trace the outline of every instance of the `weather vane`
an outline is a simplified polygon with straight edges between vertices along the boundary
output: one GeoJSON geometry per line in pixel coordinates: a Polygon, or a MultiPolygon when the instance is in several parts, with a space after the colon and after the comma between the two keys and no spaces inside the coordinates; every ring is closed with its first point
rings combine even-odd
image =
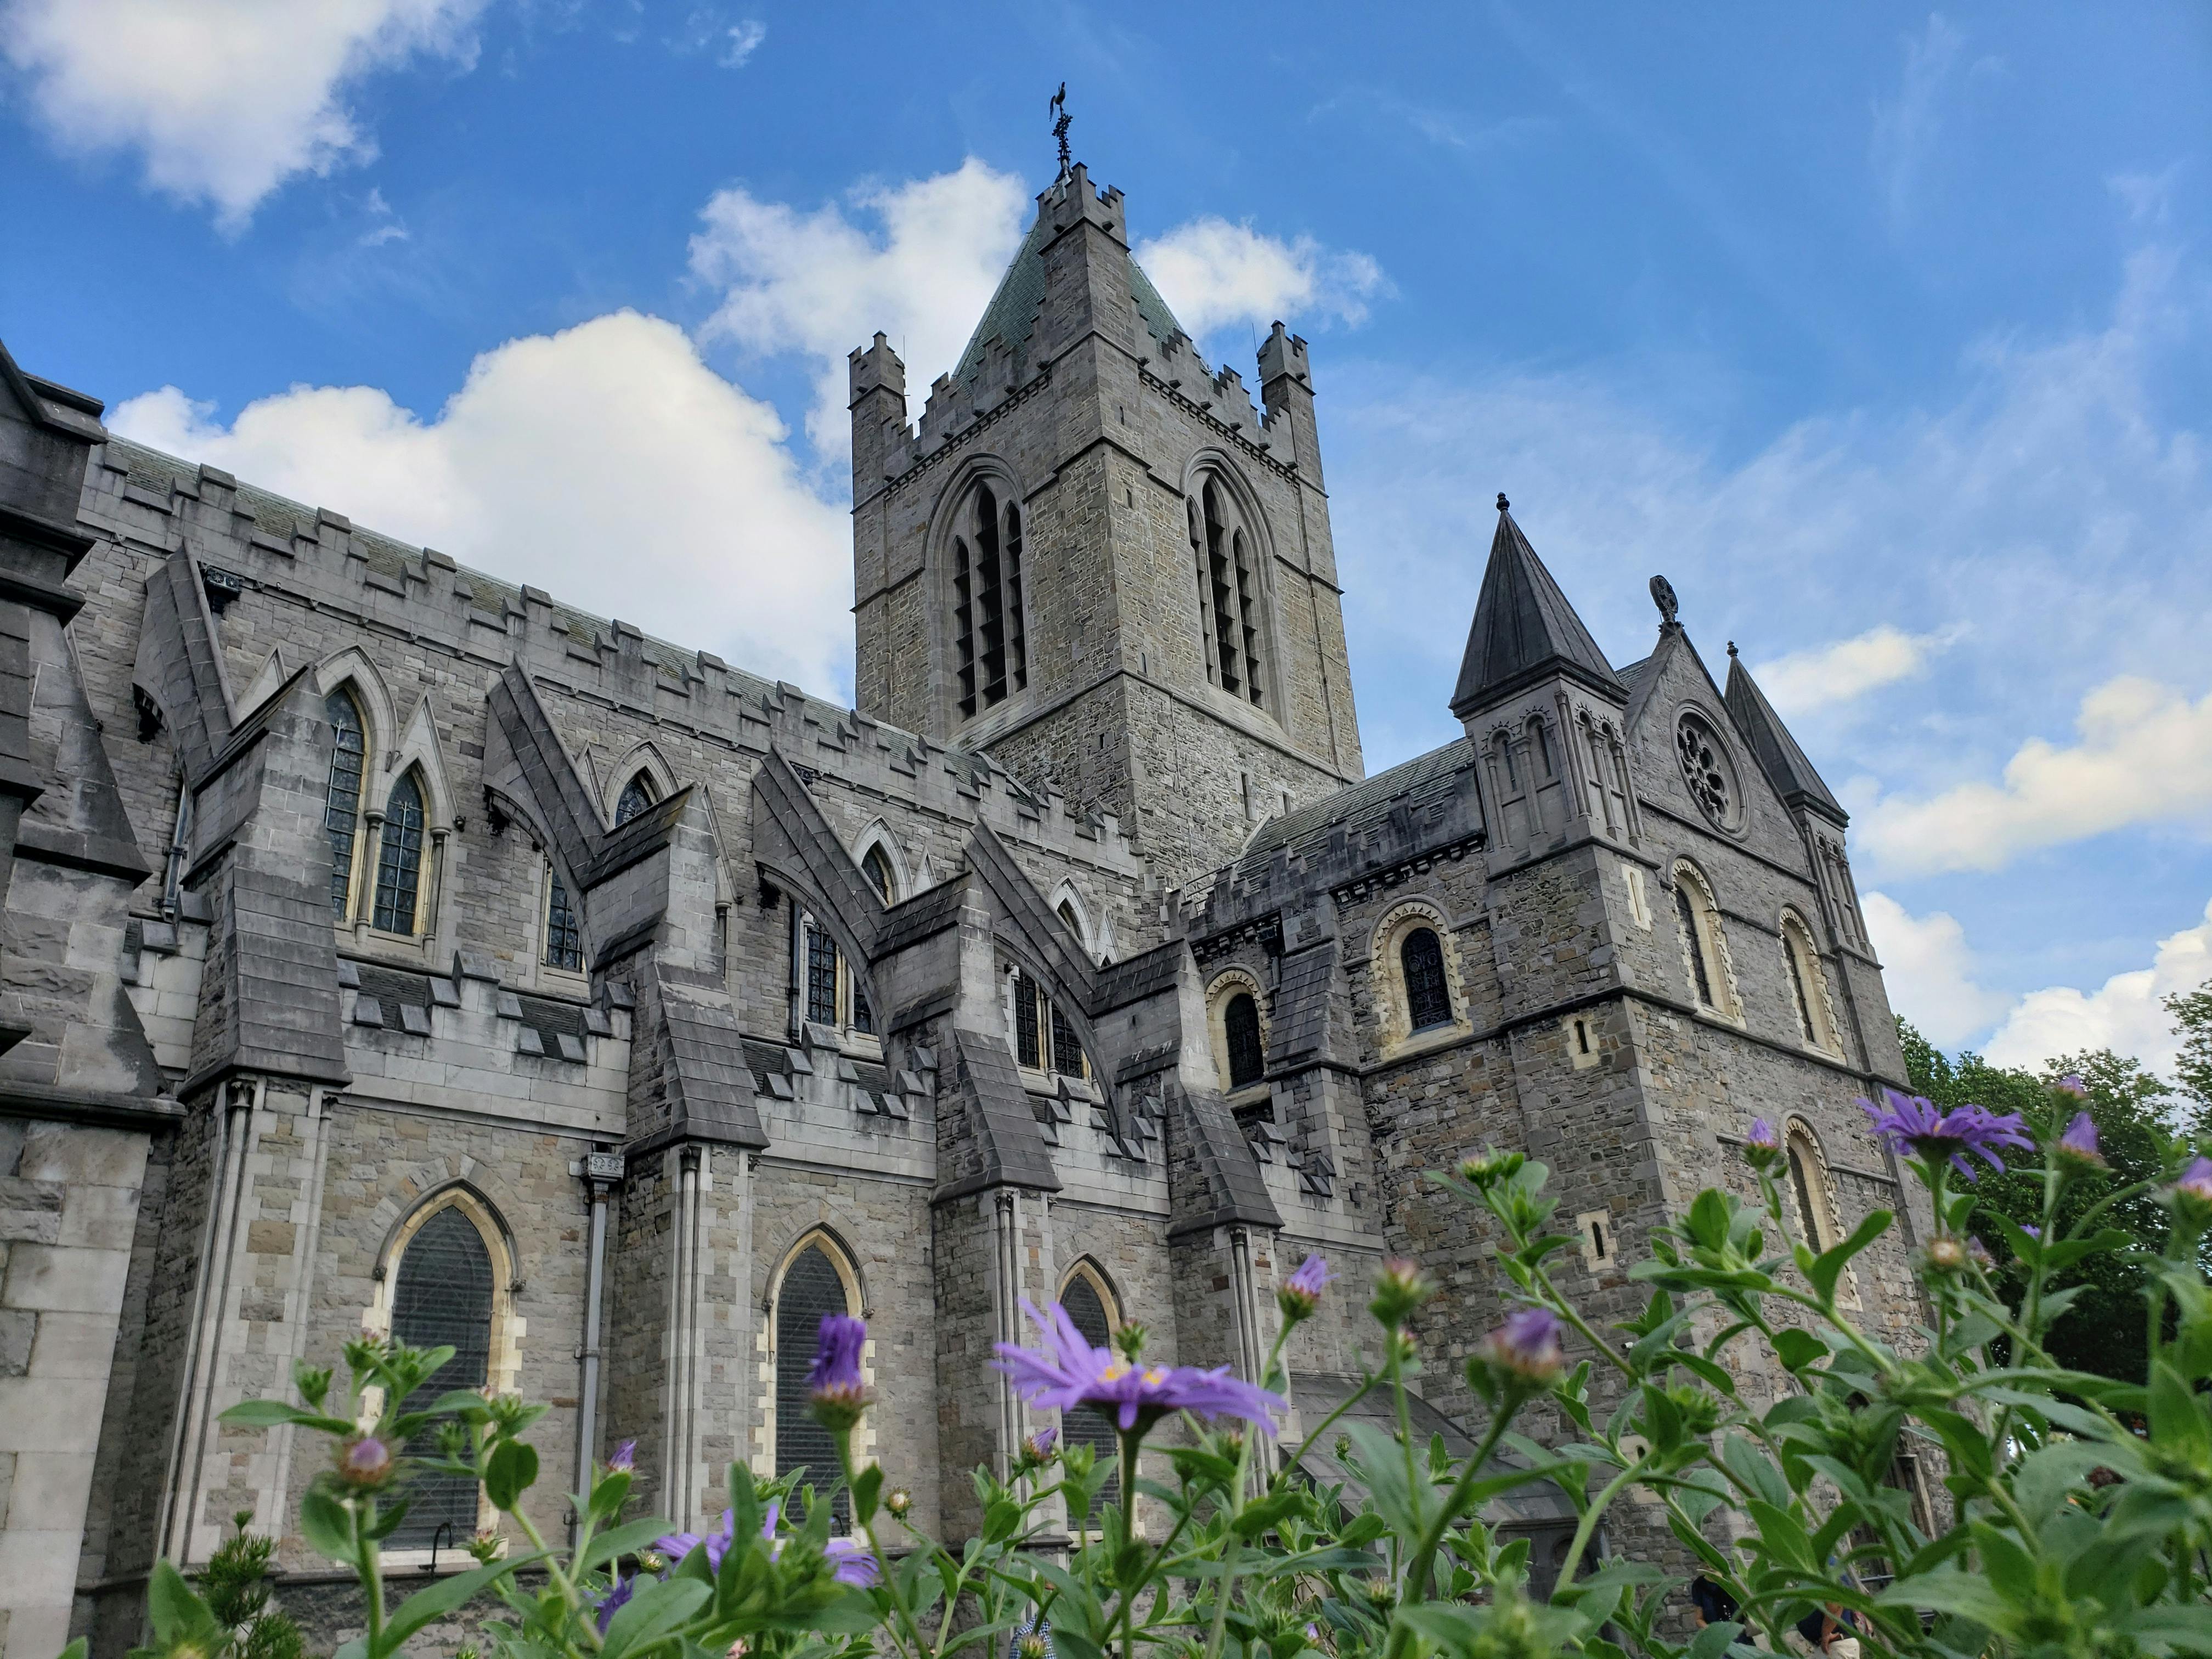
{"type": "Polygon", "coordinates": [[[1052,130],[1058,144],[1059,176],[1063,179],[1069,175],[1072,165],[1068,134],[1072,123],[1066,106],[1066,88],[1064,80],[1051,100],[1048,106],[1055,117],[1052,130]]]}

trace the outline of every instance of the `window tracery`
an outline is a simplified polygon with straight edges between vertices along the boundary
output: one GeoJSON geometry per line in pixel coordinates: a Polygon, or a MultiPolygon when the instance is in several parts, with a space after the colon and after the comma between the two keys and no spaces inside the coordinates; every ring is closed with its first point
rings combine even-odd
{"type": "Polygon", "coordinates": [[[1732,831],[1741,817],[1741,803],[1735,781],[1734,765],[1727,746],[1710,723],[1695,712],[1685,712],[1677,721],[1676,754],[1686,786],[1698,807],[1715,825],[1732,831]]]}
{"type": "Polygon", "coordinates": [[[615,815],[615,825],[619,828],[647,811],[657,799],[657,791],[650,774],[641,769],[625,785],[617,799],[615,815]]]}
{"type": "MultiPolygon", "coordinates": [[[[1114,1293],[1088,1261],[1077,1264],[1062,1286],[1059,1301],[1078,1331],[1091,1346],[1110,1348],[1121,1320],[1114,1293]]],[[[1090,1447],[1099,1468],[1116,1468],[1119,1446],[1112,1423],[1098,1413],[1086,1409],[1061,1414],[1062,1443],[1090,1447]]],[[[1097,1499],[1097,1507],[1119,1501],[1118,1472],[1109,1480],[1097,1499]]]]}
{"type": "Polygon", "coordinates": [[[580,920],[569,899],[558,872],[548,860],[547,866],[547,901],[544,924],[545,948],[543,958],[546,966],[569,972],[582,971],[582,944],[580,920]]]}

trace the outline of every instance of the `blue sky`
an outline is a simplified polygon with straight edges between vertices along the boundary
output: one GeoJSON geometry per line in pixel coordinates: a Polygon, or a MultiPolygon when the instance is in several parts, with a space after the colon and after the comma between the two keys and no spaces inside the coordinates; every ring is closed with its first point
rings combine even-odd
{"type": "Polygon", "coordinates": [[[1500,489],[1617,662],[1643,655],[1656,628],[1644,579],[1664,570],[1715,672],[1734,638],[1854,815],[1855,858],[1899,1006],[1941,1040],[2020,1061],[2096,1042],[2164,1059],[2162,994],[2212,978],[2212,15],[2200,5],[1780,8],[816,6],[590,0],[0,0],[0,330],[25,365],[107,398],[114,427],[684,641],[845,696],[850,675],[842,355],[880,326],[903,349],[917,387],[950,365],[1053,169],[1045,100],[1067,81],[1078,155],[1127,192],[1140,258],[1212,356],[1243,367],[1275,315],[1310,337],[1370,765],[1389,764],[1452,734],[1445,705],[1500,489]]]}

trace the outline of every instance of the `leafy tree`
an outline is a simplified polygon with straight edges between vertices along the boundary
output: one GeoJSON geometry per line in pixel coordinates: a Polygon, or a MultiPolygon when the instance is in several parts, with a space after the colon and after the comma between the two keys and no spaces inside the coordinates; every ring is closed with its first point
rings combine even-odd
{"type": "Polygon", "coordinates": [[[2191,1101],[2192,1131],[2200,1138],[2212,1136],[2212,981],[2191,993],[2170,995],[2163,1005],[2175,1018],[2174,1030],[2184,1039],[2174,1068],[2184,1094],[2191,1101]]]}
{"type": "MultiPolygon", "coordinates": [[[[2156,1179],[2166,1167],[2175,1129],[2174,1089],[2134,1061],[2106,1048],[2048,1061],[2039,1077],[2021,1069],[1994,1066],[1969,1050],[1953,1062],[1902,1019],[1899,1029],[1913,1091],[1946,1110],[1972,1103],[1996,1112],[2017,1112],[2038,1125],[2051,1115],[2047,1085],[2063,1077],[2077,1077],[2088,1089],[2080,1104],[2095,1121],[2109,1171],[2086,1176],[2066,1188],[2057,1213],[2069,1229],[2112,1193],[2156,1179]]],[[[2136,1249],[2097,1252],[2054,1279],[2055,1288],[2075,1297],[2052,1326],[2047,1345],[2054,1358],[2069,1367],[2129,1382],[2144,1381],[2147,1336],[2144,1309],[2150,1268],[2136,1249]]],[[[2016,1225],[2036,1225],[2044,1203],[2044,1181],[2039,1172],[1986,1173],[1974,1189],[1981,1237],[2004,1271],[1998,1279],[2016,1301],[2024,1279],[1999,1216],[2016,1225]]],[[[2142,1190],[2112,1205],[2099,1223],[2130,1234],[2142,1250],[2154,1251],[2167,1233],[2168,1217],[2150,1192],[2142,1190]]],[[[2064,1122],[2044,1126],[2055,1135],[2064,1122]]]]}

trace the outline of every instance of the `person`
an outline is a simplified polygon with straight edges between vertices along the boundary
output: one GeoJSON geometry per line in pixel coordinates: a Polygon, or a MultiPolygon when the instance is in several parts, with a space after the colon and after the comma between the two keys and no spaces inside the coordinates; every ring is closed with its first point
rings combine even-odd
{"type": "Polygon", "coordinates": [[[1829,1659],[1861,1659],[1861,1645],[1856,1634],[1855,1615],[1838,1604],[1828,1603],[1824,1616],[1825,1632],[1824,1647],[1829,1659]]]}
{"type": "Polygon", "coordinates": [[[1689,1592],[1698,1627],[1702,1629],[1718,1623],[1737,1621],[1739,1614],[1739,1606],[1726,1589],[1703,1574],[1698,1574],[1691,1583],[1689,1592]]]}

